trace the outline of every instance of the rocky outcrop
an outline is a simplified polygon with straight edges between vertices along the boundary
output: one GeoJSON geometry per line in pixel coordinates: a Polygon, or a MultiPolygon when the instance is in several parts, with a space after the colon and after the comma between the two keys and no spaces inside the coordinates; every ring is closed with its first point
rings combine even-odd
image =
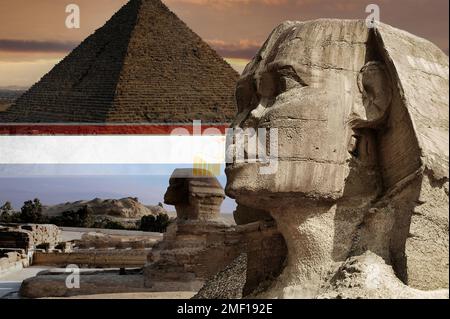
{"type": "Polygon", "coordinates": [[[423,291],[405,286],[398,278],[395,274],[391,266],[387,265],[381,257],[369,251],[362,255],[349,258],[346,262],[342,264],[332,276],[319,294],[318,298],[323,299],[423,299],[449,299],[449,293],[446,289],[431,291],[423,291]]]}
{"type": "Polygon", "coordinates": [[[107,199],[105,200],[97,198],[90,201],[79,201],[71,203],[67,203],[46,207],[44,209],[43,214],[47,216],[59,216],[64,212],[76,212],[81,209],[86,207],[89,208],[92,214],[99,216],[107,216],[132,219],[138,219],[144,216],[162,214],[166,214],[165,210],[161,205],[153,206],[145,206],[139,202],[137,198],[130,198],[117,199],[107,199]]]}
{"type": "MultiPolygon", "coordinates": [[[[322,19],[308,22],[285,22],[275,29],[256,56],[247,66],[237,85],[236,95],[239,108],[233,127],[258,129],[262,127],[277,130],[278,136],[277,168],[273,174],[263,174],[264,163],[238,159],[227,167],[227,194],[249,209],[249,220],[263,217],[262,211],[269,211],[285,240],[288,250],[287,264],[282,273],[262,295],[267,297],[296,298],[316,298],[322,294],[322,288],[333,282],[329,288],[338,291],[344,286],[348,288],[342,296],[389,298],[394,297],[405,298],[434,295],[414,290],[432,291],[449,288],[448,266],[448,56],[428,41],[383,24],[369,30],[364,21],[322,19]],[[371,269],[380,270],[371,273],[380,284],[377,294],[362,283],[371,269]],[[347,276],[353,263],[359,264],[358,277],[347,276]],[[352,286],[360,287],[352,294],[352,286]]],[[[248,145],[235,145],[237,139],[231,139],[230,150],[248,145]]]]}

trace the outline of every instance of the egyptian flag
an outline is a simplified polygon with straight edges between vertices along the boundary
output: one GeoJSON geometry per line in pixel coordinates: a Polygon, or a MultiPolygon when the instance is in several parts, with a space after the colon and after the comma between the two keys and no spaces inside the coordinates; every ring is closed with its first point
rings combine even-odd
{"type": "Polygon", "coordinates": [[[137,197],[143,202],[150,204],[161,202],[171,173],[177,168],[191,168],[194,176],[201,176],[206,171],[218,177],[225,184],[224,169],[226,141],[225,133],[229,123],[202,125],[199,120],[191,124],[137,124],[133,125],[91,124],[0,124],[0,202],[11,201],[17,209],[24,201],[36,198],[47,204],[57,204],[69,201],[88,200],[96,197],[109,198],[137,197]]]}

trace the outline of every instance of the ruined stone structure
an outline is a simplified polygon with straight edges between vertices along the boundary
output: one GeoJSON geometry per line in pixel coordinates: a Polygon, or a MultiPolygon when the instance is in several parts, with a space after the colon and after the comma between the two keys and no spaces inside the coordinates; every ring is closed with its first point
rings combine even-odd
{"type": "Polygon", "coordinates": [[[175,205],[177,212],[177,220],[170,225],[162,241],[154,247],[148,257],[148,262],[144,274],[146,286],[158,290],[187,290],[198,291],[207,280],[223,269],[242,253],[248,254],[246,277],[241,284],[242,288],[239,295],[247,295],[251,292],[262,282],[278,274],[284,261],[286,250],[283,239],[271,222],[258,222],[240,226],[233,225],[220,217],[220,206],[225,197],[224,191],[215,177],[193,177],[192,170],[175,170],[170,180],[170,185],[165,196],[165,203],[175,205]]]}
{"type": "MultiPolygon", "coordinates": [[[[287,264],[282,273],[261,297],[299,298],[336,297],[365,298],[448,297],[448,279],[448,124],[449,116],[448,57],[430,42],[384,24],[375,29],[368,29],[364,21],[324,19],[306,22],[286,22],[277,27],[255,57],[248,65],[238,83],[236,92],[239,111],[233,127],[278,128],[279,144],[277,173],[270,175],[259,174],[262,163],[231,164],[227,168],[227,193],[241,204],[254,210],[269,211],[286,241],[288,249],[287,264]]],[[[257,219],[258,213],[253,212],[249,219],[257,219]]]]}
{"type": "Polygon", "coordinates": [[[123,249],[145,249],[153,247],[162,237],[162,235],[158,233],[147,233],[140,235],[129,236],[104,234],[100,232],[90,232],[82,235],[81,239],[73,241],[74,245],[79,249],[89,249],[93,248],[98,249],[106,249],[110,248],[123,249]]]}
{"type": "Polygon", "coordinates": [[[29,266],[29,259],[27,255],[24,250],[18,249],[0,249],[0,275],[13,271],[20,270],[24,268],[29,266]]]}
{"type": "Polygon", "coordinates": [[[32,263],[34,252],[38,249],[43,249],[45,250],[52,249],[60,243],[61,239],[61,231],[54,225],[48,225],[26,224],[21,225],[13,224],[2,224],[0,227],[0,274],[23,269],[27,267],[32,263]]]}
{"type": "Polygon", "coordinates": [[[66,122],[87,123],[103,123],[107,122],[122,123],[185,123],[200,119],[204,122],[213,123],[229,123],[235,114],[234,88],[238,75],[221,57],[179,19],[159,0],[131,0],[102,27],[84,41],[28,91],[13,104],[7,111],[0,114],[0,122],[27,123],[62,123],[66,122]]]}
{"type": "Polygon", "coordinates": [[[61,232],[57,226],[53,225],[27,224],[17,225],[19,224],[2,224],[0,227],[0,248],[9,249],[19,249],[27,252],[43,246],[47,249],[52,249],[61,242],[61,232]]]}

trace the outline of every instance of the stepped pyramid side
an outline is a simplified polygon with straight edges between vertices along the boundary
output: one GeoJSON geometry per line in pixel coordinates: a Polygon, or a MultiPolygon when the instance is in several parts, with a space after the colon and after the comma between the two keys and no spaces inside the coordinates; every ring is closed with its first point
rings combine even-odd
{"type": "Polygon", "coordinates": [[[4,114],[6,122],[68,122],[104,122],[112,105],[123,59],[126,53],[130,36],[136,22],[139,5],[136,1],[132,1],[126,5],[111,18],[109,22],[84,41],[28,91],[4,114]]]}
{"type": "Polygon", "coordinates": [[[167,122],[189,122],[200,119],[204,122],[231,122],[236,112],[234,99],[235,87],[238,75],[225,61],[182,21],[163,4],[159,1],[149,0],[143,0],[137,23],[132,35],[118,85],[114,107],[109,115],[110,120],[121,122],[130,119],[134,121],[167,122]]]}
{"type": "Polygon", "coordinates": [[[205,122],[220,123],[231,121],[235,113],[234,92],[238,74],[159,0],[131,0],[110,19],[105,25],[84,41],[0,116],[0,122],[27,123],[103,123],[107,122],[120,123],[133,123],[190,122],[195,119],[200,119],[205,122]]]}

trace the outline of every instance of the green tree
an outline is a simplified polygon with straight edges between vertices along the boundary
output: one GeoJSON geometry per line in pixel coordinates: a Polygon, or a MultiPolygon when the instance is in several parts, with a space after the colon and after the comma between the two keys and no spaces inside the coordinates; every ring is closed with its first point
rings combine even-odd
{"type": "Polygon", "coordinates": [[[153,232],[165,232],[167,228],[170,223],[170,219],[168,215],[166,214],[161,213],[156,216],[150,215],[141,217],[140,228],[142,231],[153,232]]]}
{"type": "Polygon", "coordinates": [[[17,217],[10,202],[7,201],[4,205],[0,207],[0,222],[9,223],[10,223],[14,222],[17,217]]]}
{"type": "Polygon", "coordinates": [[[10,213],[13,212],[13,208],[11,203],[8,200],[4,205],[0,207],[0,213],[4,213],[6,212],[10,213]]]}
{"type": "Polygon", "coordinates": [[[46,221],[43,215],[42,214],[42,205],[39,199],[38,200],[37,198],[32,201],[26,201],[21,209],[20,217],[20,221],[23,223],[43,223],[46,221]]]}
{"type": "Polygon", "coordinates": [[[54,224],[58,226],[67,227],[75,227],[88,228],[92,226],[94,222],[92,215],[93,213],[91,208],[86,205],[80,208],[76,211],[69,211],[63,212],[61,216],[57,216],[50,219],[50,223],[54,224]]]}

